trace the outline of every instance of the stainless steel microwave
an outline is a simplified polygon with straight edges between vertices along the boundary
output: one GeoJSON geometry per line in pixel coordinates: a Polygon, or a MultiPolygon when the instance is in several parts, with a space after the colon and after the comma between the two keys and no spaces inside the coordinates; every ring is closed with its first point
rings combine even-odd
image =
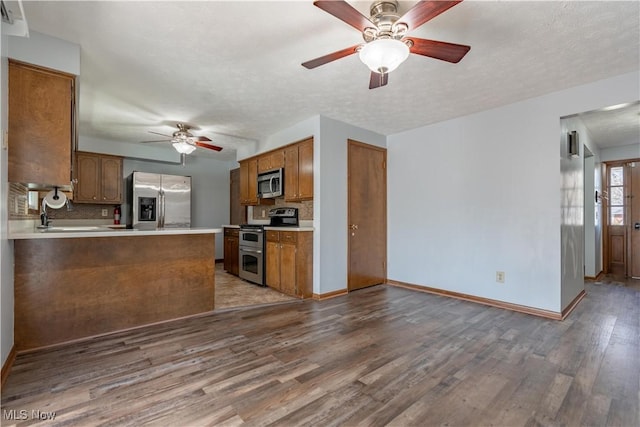
{"type": "Polygon", "coordinates": [[[284,170],[282,168],[258,174],[258,181],[257,186],[259,198],[274,198],[282,196],[284,193],[284,170]]]}

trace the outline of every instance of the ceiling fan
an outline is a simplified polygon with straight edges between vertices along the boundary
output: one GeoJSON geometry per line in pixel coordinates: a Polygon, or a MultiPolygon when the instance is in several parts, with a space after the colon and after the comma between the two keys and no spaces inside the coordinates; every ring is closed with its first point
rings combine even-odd
{"type": "Polygon", "coordinates": [[[369,89],[385,86],[388,82],[388,73],[397,68],[411,53],[430,57],[453,63],[459,62],[470,49],[470,46],[406,36],[407,32],[416,28],[439,15],[462,1],[440,1],[436,0],[420,1],[401,17],[397,15],[398,2],[394,0],[378,0],[371,4],[370,11],[370,18],[366,17],[346,2],[341,0],[318,0],[313,4],[362,32],[365,43],[352,46],[303,63],[304,68],[311,69],[358,52],[361,60],[371,69],[369,89]]]}
{"type": "Polygon", "coordinates": [[[195,136],[188,130],[192,127],[182,123],[177,123],[176,126],[179,129],[171,135],[167,135],[149,130],[149,133],[163,136],[169,139],[146,141],[141,141],[144,143],[163,142],[170,141],[175,149],[181,154],[190,154],[198,147],[205,148],[217,151],[221,151],[222,147],[206,143],[212,140],[205,136],[195,136]]]}

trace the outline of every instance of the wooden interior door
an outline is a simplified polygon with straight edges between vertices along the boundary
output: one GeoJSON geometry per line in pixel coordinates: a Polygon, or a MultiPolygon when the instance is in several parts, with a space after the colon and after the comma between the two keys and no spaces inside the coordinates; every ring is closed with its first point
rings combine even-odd
{"type": "Polygon", "coordinates": [[[630,277],[640,279],[640,159],[630,163],[627,168],[629,179],[629,230],[628,234],[629,238],[628,268],[630,277]]]}
{"type": "Polygon", "coordinates": [[[609,226],[608,241],[608,273],[618,277],[624,277],[626,274],[626,259],[627,255],[626,246],[626,226],[609,226]]]}
{"type": "Polygon", "coordinates": [[[348,290],[351,291],[385,282],[386,276],[386,149],[349,140],[348,145],[348,278],[348,290]]]}
{"type": "Polygon", "coordinates": [[[634,198],[634,192],[640,195],[640,159],[607,163],[606,183],[607,187],[606,207],[605,254],[605,272],[618,277],[640,277],[640,205],[639,196],[634,198]]]}

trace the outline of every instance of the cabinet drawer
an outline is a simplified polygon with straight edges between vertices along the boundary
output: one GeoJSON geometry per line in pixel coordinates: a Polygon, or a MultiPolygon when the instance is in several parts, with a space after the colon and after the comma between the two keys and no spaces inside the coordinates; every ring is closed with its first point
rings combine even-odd
{"type": "Polygon", "coordinates": [[[238,229],[226,228],[224,230],[224,235],[227,236],[235,237],[239,237],[239,231],[238,229]]]}
{"type": "Polygon", "coordinates": [[[288,231],[284,231],[280,232],[280,242],[296,243],[297,241],[297,234],[296,232],[288,231]]]}
{"type": "Polygon", "coordinates": [[[268,230],[266,232],[266,240],[268,241],[275,242],[279,242],[280,240],[280,234],[278,231],[268,230]]]}

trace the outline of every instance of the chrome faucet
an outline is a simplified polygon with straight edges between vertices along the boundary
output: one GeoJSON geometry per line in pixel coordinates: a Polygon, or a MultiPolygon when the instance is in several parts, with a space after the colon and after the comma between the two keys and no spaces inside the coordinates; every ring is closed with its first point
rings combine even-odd
{"type": "Polygon", "coordinates": [[[40,214],[41,226],[40,224],[39,228],[46,228],[50,226],[51,220],[49,220],[46,210],[47,205],[46,198],[43,198],[41,205],[41,209],[40,214]]]}

